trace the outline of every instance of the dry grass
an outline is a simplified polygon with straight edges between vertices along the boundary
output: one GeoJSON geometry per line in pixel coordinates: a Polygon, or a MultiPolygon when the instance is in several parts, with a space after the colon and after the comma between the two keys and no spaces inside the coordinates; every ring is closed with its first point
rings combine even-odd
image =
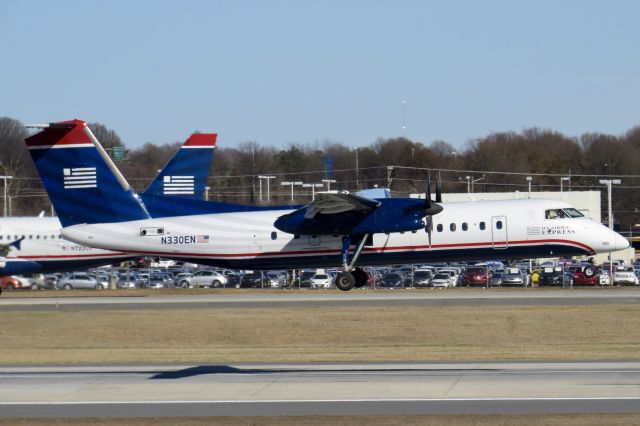
{"type": "Polygon", "coordinates": [[[635,305],[581,306],[550,306],[350,307],[302,308],[224,308],[160,310],[17,312],[0,312],[0,347],[3,355],[0,364],[196,363],[358,361],[523,360],[640,359],[640,316],[635,305]]]}
{"type": "Polygon", "coordinates": [[[99,418],[77,419],[0,419],[0,426],[40,426],[49,425],[60,426],[64,425],[135,426],[163,426],[167,425],[192,426],[210,425],[215,426],[296,426],[300,425],[317,426],[323,425],[342,426],[370,425],[375,426],[415,426],[419,425],[450,426],[472,425],[483,426],[508,426],[517,425],[540,426],[552,426],[557,425],[572,426],[623,425],[640,424],[640,414],[571,414],[565,415],[543,414],[541,415],[458,415],[436,416],[335,416],[273,417],[222,417],[192,418],[130,418],[126,419],[114,418],[109,419],[99,418]]]}

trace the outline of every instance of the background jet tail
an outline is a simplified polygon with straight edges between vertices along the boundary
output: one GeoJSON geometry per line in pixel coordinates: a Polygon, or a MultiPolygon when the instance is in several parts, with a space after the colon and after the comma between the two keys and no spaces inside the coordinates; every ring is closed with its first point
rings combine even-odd
{"type": "Polygon", "coordinates": [[[140,200],[99,143],[84,121],[72,120],[45,125],[33,125],[44,130],[26,139],[26,144],[63,227],[79,224],[106,223],[136,220],[149,218],[149,214],[140,200]]]}
{"type": "Polygon", "coordinates": [[[217,137],[217,134],[192,134],[147,188],[141,196],[175,196],[188,198],[203,199],[217,137]]]}

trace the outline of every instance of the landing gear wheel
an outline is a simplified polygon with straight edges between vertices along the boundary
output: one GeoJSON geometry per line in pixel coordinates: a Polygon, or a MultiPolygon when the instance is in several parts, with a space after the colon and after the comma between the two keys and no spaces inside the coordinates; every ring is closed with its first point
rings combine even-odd
{"type": "Polygon", "coordinates": [[[348,272],[342,272],[337,275],[336,282],[336,287],[342,291],[348,291],[352,289],[356,283],[356,279],[352,273],[348,272]]]}
{"type": "Polygon", "coordinates": [[[594,267],[592,266],[586,266],[584,269],[584,275],[589,278],[593,277],[596,273],[596,271],[594,267]]]}
{"type": "Polygon", "coordinates": [[[355,282],[354,287],[357,288],[361,288],[367,285],[368,277],[368,276],[365,271],[360,268],[356,268],[351,272],[355,279],[355,282]]]}

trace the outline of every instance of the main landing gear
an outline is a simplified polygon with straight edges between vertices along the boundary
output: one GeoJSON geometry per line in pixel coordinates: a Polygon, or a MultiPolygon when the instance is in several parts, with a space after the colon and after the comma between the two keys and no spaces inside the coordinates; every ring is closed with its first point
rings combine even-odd
{"type": "Polygon", "coordinates": [[[366,286],[368,279],[366,272],[361,268],[354,266],[368,238],[368,234],[365,234],[359,243],[352,257],[351,262],[349,262],[349,251],[351,244],[351,236],[343,236],[341,254],[343,272],[339,273],[336,278],[336,287],[343,291],[348,291],[355,287],[360,288],[366,286]]]}

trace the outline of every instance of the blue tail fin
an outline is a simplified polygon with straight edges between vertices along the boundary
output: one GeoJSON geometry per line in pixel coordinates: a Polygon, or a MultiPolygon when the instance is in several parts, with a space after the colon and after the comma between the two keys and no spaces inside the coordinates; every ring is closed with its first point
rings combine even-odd
{"type": "Polygon", "coordinates": [[[26,139],[26,144],[63,227],[82,224],[118,222],[136,220],[149,218],[149,214],[135,193],[98,142],[86,123],[79,119],[45,125],[33,125],[45,129],[26,139]]]}
{"type": "Polygon", "coordinates": [[[193,134],[188,139],[142,194],[142,196],[161,196],[168,195],[188,198],[203,199],[212,158],[216,142],[217,134],[193,134]]]}

